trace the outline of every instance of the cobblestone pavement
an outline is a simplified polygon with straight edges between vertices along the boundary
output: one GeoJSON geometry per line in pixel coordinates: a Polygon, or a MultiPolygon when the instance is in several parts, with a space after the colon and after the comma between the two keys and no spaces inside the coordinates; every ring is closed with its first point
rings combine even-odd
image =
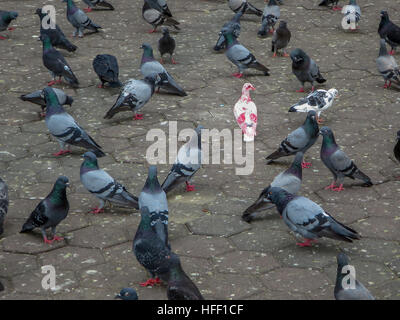
{"type": "MultiPolygon", "coordinates": [[[[323,239],[311,248],[300,248],[295,245],[296,239],[273,209],[251,224],[240,221],[241,215],[273,177],[288,166],[292,159],[286,158],[269,167],[265,165],[265,158],[291,130],[302,124],[305,114],[287,113],[288,108],[303,95],[294,91],[300,86],[291,71],[290,58],[271,58],[270,37],[262,40],[256,36],[260,23],[258,16],[243,17],[240,41],[271,69],[271,77],[258,76],[257,71],[248,71],[244,79],[238,80],[230,75],[236,70],[223,54],[215,54],[212,50],[220,27],[233,16],[225,1],[199,1],[169,0],[169,7],[182,26],[182,31],[171,33],[177,40],[176,58],[178,65],[166,64],[167,68],[188,92],[187,98],[157,93],[143,109],[144,120],[132,122],[132,113],[120,113],[111,120],[104,120],[103,116],[116,99],[118,91],[97,89],[98,80],[92,68],[92,59],[99,53],[114,54],[119,60],[122,81],[132,78],[141,78],[139,68],[143,42],[149,42],[155,49],[161,33],[147,34],[150,27],[141,18],[141,0],[113,0],[116,12],[98,11],[89,14],[92,19],[103,26],[103,32],[72,41],[80,48],[74,53],[62,52],[82,84],[75,91],[64,84],[58,86],[75,98],[73,105],[66,108],[106,151],[107,156],[99,160],[100,165],[135,194],[139,194],[147,175],[146,148],[154,142],[146,141],[146,132],[153,127],[168,131],[168,121],[178,120],[178,128],[193,128],[198,124],[218,129],[238,127],[231,112],[245,80],[257,87],[252,96],[258,107],[259,123],[255,146],[255,170],[250,176],[236,176],[234,164],[204,165],[194,178],[196,192],[185,193],[183,185],[168,195],[171,248],[182,257],[183,267],[198,286],[206,299],[332,299],[336,270],[336,256],[341,248],[347,253],[356,269],[358,279],[379,299],[399,299],[400,295],[400,179],[400,168],[392,153],[397,131],[400,127],[400,91],[395,89],[383,90],[383,80],[376,70],[375,59],[378,55],[379,39],[377,32],[381,9],[387,9],[392,19],[399,25],[400,6],[393,0],[361,1],[363,15],[358,33],[344,32],[340,26],[342,15],[317,6],[317,0],[286,0],[281,9],[281,18],[287,21],[292,34],[290,49],[301,47],[316,60],[328,81],[323,88],[338,88],[340,97],[324,115],[327,125],[333,128],[339,144],[375,183],[374,187],[366,188],[347,178],[344,193],[323,190],[331,181],[331,174],[319,159],[320,139],[305,157],[313,163],[312,168],[304,170],[301,194],[319,203],[330,213],[362,234],[362,240],[350,244],[323,239]]],[[[1,0],[1,9],[16,9],[20,15],[12,25],[16,27],[9,40],[0,41],[0,174],[10,189],[10,208],[5,224],[5,232],[0,240],[0,279],[7,289],[0,294],[0,299],[111,299],[123,287],[131,286],[137,288],[140,299],[166,299],[165,287],[142,288],[137,284],[148,277],[130,250],[139,220],[139,212],[114,207],[99,215],[87,213],[98,201],[84,189],[79,180],[82,149],[73,148],[73,154],[57,158],[51,155],[59,149],[38,114],[40,107],[18,100],[19,95],[43,88],[50,77],[42,62],[42,49],[38,37],[38,19],[34,12],[39,5],[52,4],[57,8],[57,22],[68,36],[74,31],[65,16],[65,5],[57,1],[28,0],[22,1],[1,0]],[[57,177],[62,174],[70,178],[72,187],[68,194],[71,207],[68,217],[59,226],[59,234],[65,235],[65,241],[50,245],[44,245],[40,233],[20,234],[20,227],[41,198],[47,195],[57,177]],[[54,265],[57,273],[57,288],[53,293],[41,288],[41,265],[54,265]]],[[[158,165],[160,181],[164,179],[171,165],[158,165]]],[[[264,0],[252,0],[261,9],[264,5],[264,0]]],[[[75,1],[83,9],[83,2],[75,1]]]]}

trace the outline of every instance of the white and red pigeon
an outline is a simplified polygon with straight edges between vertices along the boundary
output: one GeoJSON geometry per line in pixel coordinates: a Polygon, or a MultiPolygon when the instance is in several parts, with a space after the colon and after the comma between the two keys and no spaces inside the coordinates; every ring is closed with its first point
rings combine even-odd
{"type": "Polygon", "coordinates": [[[244,137],[244,142],[254,141],[254,136],[256,135],[257,119],[257,109],[255,104],[252,100],[250,96],[250,90],[255,90],[255,87],[249,83],[244,83],[242,90],[242,94],[233,109],[236,120],[242,130],[244,137]]]}

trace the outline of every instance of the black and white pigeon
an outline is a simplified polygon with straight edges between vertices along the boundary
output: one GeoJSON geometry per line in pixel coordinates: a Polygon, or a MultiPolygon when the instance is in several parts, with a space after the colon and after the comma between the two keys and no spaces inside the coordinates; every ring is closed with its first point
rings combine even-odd
{"type": "Polygon", "coordinates": [[[80,38],[84,36],[83,30],[87,29],[97,33],[99,28],[100,30],[102,27],[96,24],[80,9],[76,6],[73,0],[62,0],[63,2],[67,2],[67,19],[76,30],[75,30],[73,34],[74,38],[77,34],[80,38]]]}
{"type": "Polygon", "coordinates": [[[224,29],[232,31],[233,36],[237,39],[239,37],[241,28],[240,21],[240,19],[243,15],[246,8],[247,4],[241,8],[243,9],[239,11],[238,11],[231,20],[225,23],[219,33],[219,37],[215,46],[214,45],[214,50],[218,52],[225,48],[226,48],[226,40],[222,32],[224,29]]]}
{"type": "Polygon", "coordinates": [[[269,69],[257,61],[255,57],[247,48],[240,44],[231,31],[224,29],[222,33],[226,39],[227,45],[225,53],[226,57],[234,64],[238,67],[238,72],[233,74],[234,77],[239,78],[243,77],[243,71],[249,68],[252,68],[263,72],[264,76],[269,76],[269,69]]]}
{"type": "Polygon", "coordinates": [[[271,201],[267,199],[268,194],[270,187],[278,187],[283,189],[293,194],[297,194],[301,188],[302,178],[302,170],[303,154],[302,152],[298,152],[295,157],[293,162],[290,167],[286,170],[278,174],[273,180],[268,187],[263,190],[256,201],[249,207],[245,210],[242,216],[242,219],[247,222],[251,222],[254,218],[256,213],[262,210],[273,208],[273,204],[271,207],[271,201]]]}
{"type": "Polygon", "coordinates": [[[162,185],[162,189],[167,193],[173,189],[181,183],[185,182],[186,186],[186,191],[194,191],[195,189],[194,185],[190,185],[189,182],[196,172],[200,169],[201,165],[202,150],[201,149],[201,130],[205,128],[200,125],[195,129],[195,132],[188,142],[179,149],[177,157],[168,175],[162,185]]]}
{"type": "Polygon", "coordinates": [[[99,199],[100,203],[98,207],[93,208],[90,212],[96,214],[104,211],[105,202],[109,202],[118,206],[139,209],[138,202],[138,198],[127,191],[127,189],[121,184],[116,181],[105,171],[99,168],[97,158],[94,153],[89,151],[83,155],[84,160],[80,168],[80,179],[85,188],[99,199]]]}
{"type": "Polygon", "coordinates": [[[283,52],[282,56],[287,57],[290,55],[286,53],[285,49],[289,43],[291,37],[291,33],[289,29],[288,30],[286,21],[280,21],[280,23],[278,27],[274,32],[272,38],[272,43],[271,50],[274,54],[273,53],[273,57],[277,57],[278,50],[282,50],[283,52]]]}
{"type": "Polygon", "coordinates": [[[109,83],[109,86],[113,88],[120,87],[123,85],[118,79],[119,75],[119,68],[117,60],[115,56],[107,54],[98,54],[94,59],[92,65],[101,82],[101,84],[97,87],[101,88],[105,88],[104,83],[109,83]]]}
{"type": "Polygon", "coordinates": [[[304,82],[310,82],[312,86],[312,91],[314,91],[314,82],[316,81],[321,84],[327,81],[325,80],[321,74],[319,68],[313,59],[312,59],[301,49],[298,48],[291,51],[290,56],[292,60],[292,72],[296,75],[297,79],[301,82],[302,88],[295,92],[304,92],[304,82]]]}
{"type": "Polygon", "coordinates": [[[268,33],[273,33],[274,31],[274,27],[277,21],[279,20],[280,16],[280,8],[278,5],[275,0],[269,0],[268,4],[265,7],[263,13],[262,19],[262,23],[258,33],[259,36],[263,37],[267,36],[268,33]]]}
{"type": "Polygon", "coordinates": [[[53,79],[52,81],[48,83],[48,87],[58,83],[61,83],[61,77],[63,77],[72,87],[77,88],[79,84],[78,80],[62,54],[51,45],[51,41],[48,35],[44,34],[40,37],[43,43],[43,51],[42,60],[45,67],[49,70],[52,75],[53,79]],[[59,80],[56,80],[56,77],[59,77],[59,80]]]}
{"type": "MultiPolygon", "coordinates": [[[[43,117],[45,116],[46,103],[44,94],[43,89],[41,90],[37,90],[31,93],[25,94],[26,95],[21,95],[20,98],[23,101],[28,101],[34,104],[42,106],[41,107],[42,111],[40,115],[43,117]]],[[[54,92],[56,95],[58,100],[61,105],[67,105],[71,106],[74,100],[71,96],[66,95],[64,91],[60,89],[54,88],[53,87],[54,92]]]]}
{"type": "Polygon", "coordinates": [[[105,0],[83,0],[84,3],[88,5],[88,8],[83,11],[90,12],[94,9],[92,8],[100,7],[101,9],[105,9],[114,10],[114,9],[113,5],[105,0]]]}
{"type": "Polygon", "coordinates": [[[343,270],[343,268],[349,265],[348,257],[343,253],[339,253],[337,257],[337,265],[338,263],[337,271],[336,282],[334,290],[334,295],[336,300],[376,300],[369,291],[369,290],[364,287],[352,274],[348,272],[350,270],[343,270]],[[345,288],[342,286],[345,282],[345,288]],[[353,287],[350,286],[353,284],[353,287]]]}
{"type": "Polygon", "coordinates": [[[320,133],[323,138],[320,155],[322,161],[329,170],[330,170],[334,177],[334,181],[325,189],[331,189],[331,190],[340,192],[340,191],[344,190],[343,185],[344,178],[348,177],[354,180],[356,178],[361,180],[368,186],[372,186],[373,184],[370,178],[361,171],[357,167],[353,161],[348,157],[346,153],[342,151],[336,143],[334,135],[332,131],[329,127],[321,127],[320,133]],[[337,188],[336,184],[340,185],[337,188]]]}
{"type": "Polygon", "coordinates": [[[187,94],[183,89],[173,78],[167,71],[161,63],[154,59],[153,50],[149,44],[145,43],[140,47],[144,50],[142,56],[140,69],[142,74],[144,78],[151,76],[155,74],[159,74],[162,79],[162,82],[160,86],[156,86],[163,89],[169,93],[174,94],[181,96],[186,96],[187,94]]]}
{"type": "Polygon", "coordinates": [[[67,217],[69,210],[69,205],[66,192],[67,187],[69,182],[68,178],[64,176],[60,176],[56,181],[49,195],[39,203],[24,224],[20,232],[23,233],[29,232],[36,228],[40,228],[45,243],[50,244],[55,241],[61,241],[63,238],[56,236],[56,228],[59,223],[67,217]],[[50,240],[47,238],[46,229],[51,228],[53,238],[50,240]]]}
{"type": "Polygon", "coordinates": [[[381,38],[385,40],[391,47],[392,50],[390,52],[391,55],[395,54],[396,47],[400,45],[400,27],[395,24],[391,21],[390,22],[389,16],[387,11],[381,11],[381,20],[378,28],[378,32],[381,38]]]}
{"type": "Polygon", "coordinates": [[[379,55],[376,61],[377,66],[378,70],[384,79],[385,81],[383,88],[389,88],[393,82],[398,85],[400,85],[400,70],[398,65],[396,61],[393,56],[392,56],[387,52],[386,43],[384,39],[380,39],[380,46],[379,55]]]}
{"type": "Polygon", "coordinates": [[[166,195],[161,187],[157,178],[157,166],[150,166],[146,182],[139,197],[139,206],[141,214],[141,220],[133,241],[133,251],[140,264],[151,274],[151,279],[139,285],[144,286],[150,286],[161,283],[160,277],[163,281],[167,281],[167,274],[169,270],[169,260],[171,252],[168,237],[168,205],[166,195]]]}
{"type": "Polygon", "coordinates": [[[172,252],[171,253],[169,259],[169,268],[167,276],[168,280],[167,289],[167,294],[168,300],[204,300],[204,298],[197,287],[193,282],[187,275],[183,269],[178,255],[172,252]]]}
{"type": "Polygon", "coordinates": [[[9,202],[8,191],[8,187],[6,183],[0,178],[0,235],[3,234],[3,227],[6,214],[7,216],[9,202]]]}
{"type": "Polygon", "coordinates": [[[144,0],[151,8],[155,9],[161,13],[168,17],[172,17],[172,14],[165,0],[144,0]]]}
{"type": "Polygon", "coordinates": [[[35,13],[39,16],[40,20],[40,36],[46,35],[50,38],[52,46],[72,52],[76,51],[77,47],[69,41],[65,35],[57,24],[55,24],[55,28],[51,28],[50,21],[46,20],[50,18],[47,12],[43,12],[43,8],[38,8],[35,13]],[[46,28],[42,25],[45,24],[46,28]],[[46,26],[47,22],[48,26],[46,26]]]}
{"type": "Polygon", "coordinates": [[[338,5],[339,0],[322,0],[319,4],[319,6],[327,6],[332,5],[332,10],[335,11],[337,11],[343,9],[339,6],[338,5]]]}
{"type": "MultiPolygon", "coordinates": [[[[18,17],[18,12],[10,11],[6,11],[0,10],[0,32],[8,30],[8,31],[12,31],[16,28],[9,27],[9,24],[18,17]]],[[[8,38],[0,35],[0,40],[5,40],[8,38]]]]}
{"type": "Polygon", "coordinates": [[[115,103],[109,110],[104,117],[104,119],[110,119],[117,113],[130,110],[135,113],[133,120],[139,120],[143,119],[143,114],[139,114],[137,113],[150,99],[153,95],[155,90],[155,87],[161,85],[163,81],[168,81],[166,74],[153,74],[141,80],[129,79],[124,85],[115,103]]]}
{"type": "Polygon", "coordinates": [[[396,159],[400,162],[400,131],[398,131],[397,134],[397,141],[393,151],[396,159]]]}
{"type": "Polygon", "coordinates": [[[139,300],[138,297],[136,290],[132,288],[123,288],[118,295],[115,296],[115,299],[128,300],[139,300]]]}
{"type": "MultiPolygon", "coordinates": [[[[152,33],[156,32],[158,26],[164,25],[173,27],[177,30],[180,30],[180,27],[177,25],[181,24],[171,16],[173,15],[169,15],[154,8],[149,4],[149,0],[144,0],[144,4],[142,8],[142,16],[145,21],[153,26],[153,29],[148,32],[152,33]]],[[[150,3],[154,3],[158,1],[152,0],[154,1],[150,1],[150,3]]],[[[157,0],[160,1],[162,0],[157,0]]]]}
{"type": "MultiPolygon", "coordinates": [[[[308,111],[306,119],[302,126],[291,132],[280,144],[279,148],[265,159],[269,160],[267,164],[271,163],[272,161],[280,158],[286,156],[294,155],[298,152],[305,154],[308,149],[317,141],[319,134],[319,128],[318,123],[316,120],[316,115],[315,111],[308,111]]],[[[302,168],[309,168],[312,164],[302,161],[302,168]]]]}
{"type": "Polygon", "coordinates": [[[72,152],[68,149],[65,149],[65,144],[70,145],[79,146],[94,152],[98,158],[105,155],[100,146],[87,134],[85,130],[81,128],[72,116],[67,113],[58,101],[57,96],[52,88],[46,86],[44,92],[46,103],[46,114],[45,121],[49,131],[58,141],[60,145],[60,151],[53,155],[58,156],[72,152]]]}
{"type": "Polygon", "coordinates": [[[323,210],[320,206],[311,200],[305,197],[294,195],[281,188],[271,187],[266,198],[275,204],[284,221],[292,231],[304,237],[306,241],[296,244],[300,246],[311,246],[311,242],[316,242],[316,239],[323,237],[349,242],[354,242],[351,240],[359,239],[362,237],[354,230],[346,226],[335,219],[328,213],[323,210]]]}
{"type": "Polygon", "coordinates": [[[288,112],[308,112],[314,110],[317,114],[317,121],[320,125],[323,121],[320,115],[322,111],[326,110],[332,106],[334,99],[338,94],[338,90],[332,88],[328,90],[319,89],[314,91],[304,98],[300,99],[300,101],[289,108],[288,112]]]}
{"type": "Polygon", "coordinates": [[[355,30],[358,28],[358,24],[361,18],[361,10],[359,6],[356,2],[356,0],[350,0],[348,5],[345,5],[342,10],[342,12],[345,16],[347,25],[351,26],[350,27],[350,30],[355,30]]]}
{"type": "Polygon", "coordinates": [[[246,14],[254,14],[261,17],[263,12],[246,0],[228,0],[228,4],[231,10],[235,12],[235,13],[238,12],[243,9],[244,6],[246,6],[245,11],[246,14]]]}
{"type": "Polygon", "coordinates": [[[163,58],[162,58],[165,54],[169,54],[171,59],[172,64],[176,64],[176,62],[173,57],[174,52],[176,45],[175,39],[170,36],[169,29],[167,28],[162,28],[162,31],[163,35],[159,40],[158,44],[158,48],[161,57],[160,62],[163,63],[163,58]]]}

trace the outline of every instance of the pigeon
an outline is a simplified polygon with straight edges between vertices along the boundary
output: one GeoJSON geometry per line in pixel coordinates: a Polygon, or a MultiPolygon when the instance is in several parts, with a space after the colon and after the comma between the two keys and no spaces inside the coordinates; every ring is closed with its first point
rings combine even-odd
{"type": "Polygon", "coordinates": [[[104,0],[84,0],[82,1],[88,5],[88,9],[84,9],[84,11],[89,12],[91,12],[93,8],[97,7],[106,8],[110,10],[114,10],[114,7],[108,2],[104,0]]]}
{"type": "Polygon", "coordinates": [[[262,22],[261,26],[258,32],[258,35],[264,37],[269,33],[273,33],[274,31],[274,27],[277,21],[279,20],[280,16],[280,9],[278,5],[275,0],[269,0],[268,4],[265,7],[264,12],[263,10],[262,22]]]}
{"type": "Polygon", "coordinates": [[[303,154],[302,152],[298,152],[295,157],[293,162],[290,167],[286,170],[278,174],[273,180],[270,185],[265,188],[261,193],[256,201],[249,207],[245,210],[242,216],[242,219],[247,222],[251,222],[254,218],[254,214],[262,210],[272,208],[270,200],[267,199],[268,193],[271,187],[278,187],[283,189],[287,191],[292,194],[297,194],[301,188],[302,176],[302,168],[303,154]]]}
{"type": "Polygon", "coordinates": [[[334,181],[325,189],[329,189],[340,192],[344,190],[343,185],[343,181],[346,176],[354,180],[356,178],[362,180],[368,186],[372,186],[373,184],[370,178],[361,171],[357,167],[354,163],[339,147],[336,143],[334,135],[332,131],[329,127],[324,127],[320,129],[320,133],[323,137],[320,155],[322,161],[329,170],[330,170],[334,177],[334,181]],[[335,186],[338,182],[339,187],[335,186]]]}
{"type": "Polygon", "coordinates": [[[228,0],[228,4],[231,10],[235,12],[236,13],[243,9],[244,5],[246,7],[245,9],[245,13],[248,14],[254,14],[258,16],[262,16],[263,12],[250,3],[246,0],[228,0]]]}
{"type": "Polygon", "coordinates": [[[318,5],[321,6],[327,6],[332,5],[332,10],[335,11],[337,11],[343,9],[339,6],[338,5],[339,0],[322,0],[322,2],[318,5]]]}
{"type": "Polygon", "coordinates": [[[67,217],[69,210],[69,205],[66,193],[66,188],[69,182],[68,178],[64,176],[60,176],[56,181],[52,190],[48,196],[39,203],[24,224],[20,232],[21,233],[29,232],[36,228],[40,228],[45,243],[50,244],[55,241],[60,241],[64,238],[56,236],[56,228],[59,223],[67,217]],[[46,229],[51,228],[53,238],[50,240],[47,238],[46,229]]]}
{"type": "Polygon", "coordinates": [[[387,52],[386,43],[384,39],[380,39],[380,46],[379,55],[376,61],[377,66],[378,70],[383,77],[385,81],[383,88],[390,88],[392,83],[393,82],[400,86],[400,72],[399,67],[396,61],[393,56],[392,56],[387,52]]]}
{"type": "Polygon", "coordinates": [[[271,187],[266,198],[275,204],[284,221],[292,231],[304,237],[306,241],[296,244],[302,247],[311,246],[311,242],[316,242],[317,238],[325,237],[348,242],[353,242],[353,240],[362,238],[356,231],[346,226],[335,219],[328,213],[323,210],[320,206],[308,198],[292,194],[281,188],[271,187]]]}
{"type": "MultiPolygon", "coordinates": [[[[278,149],[270,155],[265,158],[270,161],[266,164],[268,164],[277,159],[281,157],[293,155],[299,152],[305,153],[316,141],[319,135],[319,129],[318,124],[316,120],[316,113],[312,110],[307,113],[306,119],[302,126],[291,132],[281,143],[278,149]]],[[[309,168],[312,163],[302,162],[302,168],[309,168]]]]}
{"type": "Polygon", "coordinates": [[[48,87],[58,83],[61,83],[61,76],[74,88],[78,87],[79,82],[65,59],[62,54],[51,45],[51,41],[47,34],[40,36],[43,43],[43,53],[42,58],[44,66],[49,70],[52,75],[53,79],[52,81],[48,83],[48,87]],[[58,76],[59,80],[54,79],[58,76]]]}
{"type": "Polygon", "coordinates": [[[227,49],[225,52],[225,54],[230,61],[238,67],[239,71],[238,73],[234,73],[233,76],[237,78],[242,78],[244,69],[253,68],[262,71],[265,76],[269,76],[269,69],[263,65],[258,62],[253,54],[246,48],[238,42],[233,35],[232,31],[224,30],[223,34],[227,42],[227,49]]]}
{"type": "MultiPolygon", "coordinates": [[[[22,101],[28,101],[30,102],[41,106],[42,112],[40,115],[43,117],[45,116],[46,103],[44,94],[43,90],[36,90],[34,92],[19,96],[22,101]]],[[[56,94],[58,101],[60,105],[67,105],[71,106],[73,102],[73,98],[65,94],[65,92],[60,89],[54,88],[53,89],[55,94],[56,94]]]]}
{"type": "Polygon", "coordinates": [[[78,33],[79,38],[84,36],[83,31],[85,28],[94,32],[98,32],[98,29],[101,29],[102,27],[96,24],[81,10],[77,7],[76,6],[73,0],[62,0],[63,2],[67,2],[67,19],[76,30],[75,30],[73,34],[74,38],[78,33]]]}
{"type": "Polygon", "coordinates": [[[50,39],[52,46],[58,48],[66,50],[70,52],[72,52],[76,51],[77,47],[70,42],[57,24],[56,23],[55,28],[49,28],[51,27],[45,28],[43,26],[44,20],[48,18],[48,14],[42,11],[42,8],[38,8],[35,13],[39,16],[40,20],[40,33],[41,37],[46,34],[50,39]]]}
{"type": "Polygon", "coordinates": [[[171,62],[176,65],[176,62],[173,57],[173,55],[176,45],[175,40],[170,36],[168,28],[162,28],[162,30],[163,36],[159,39],[158,46],[159,51],[161,57],[160,62],[163,63],[163,58],[162,60],[163,55],[167,53],[169,54],[171,58],[171,62]]]}
{"type": "Polygon", "coordinates": [[[132,288],[123,288],[118,295],[115,296],[115,299],[128,300],[138,300],[138,296],[136,290],[132,288]]]}
{"type": "Polygon", "coordinates": [[[163,66],[163,65],[154,59],[153,50],[149,44],[145,43],[141,47],[144,51],[142,57],[140,69],[142,74],[145,78],[155,74],[159,74],[163,79],[162,83],[160,87],[170,93],[175,94],[181,96],[187,96],[186,92],[178,85],[172,77],[163,66]],[[164,80],[166,76],[167,80],[164,80]]]}
{"type": "Polygon", "coordinates": [[[336,300],[375,300],[371,293],[357,280],[355,278],[352,274],[342,269],[346,266],[349,266],[348,257],[343,253],[339,253],[337,257],[337,265],[338,263],[337,271],[336,282],[334,290],[334,295],[336,300]],[[343,288],[343,281],[344,281],[349,288],[343,288]],[[353,281],[355,286],[356,287],[352,288],[350,286],[353,281]],[[349,277],[352,278],[350,281],[349,277]]]}
{"type": "Polygon", "coordinates": [[[397,142],[395,146],[393,151],[396,159],[400,162],[400,131],[398,131],[397,134],[397,142]]]}
{"type": "MultiPolygon", "coordinates": [[[[177,30],[181,30],[178,26],[180,23],[174,19],[172,17],[165,14],[156,9],[152,8],[149,4],[149,0],[145,0],[144,3],[142,10],[142,16],[145,21],[153,26],[153,29],[148,32],[152,33],[156,32],[158,26],[163,25],[174,27],[177,30]]],[[[155,3],[155,0],[151,1],[155,3]]],[[[159,0],[157,1],[161,1],[163,0],[159,0]]]]}
{"type": "Polygon", "coordinates": [[[226,48],[226,40],[223,34],[222,35],[222,31],[226,29],[231,31],[236,40],[239,37],[241,28],[240,23],[240,19],[244,13],[245,9],[247,8],[247,4],[244,4],[246,5],[242,7],[242,10],[238,11],[231,20],[224,24],[220,32],[219,33],[219,37],[215,46],[214,45],[214,50],[218,52],[219,51],[225,48],[226,48]]]}
{"type": "Polygon", "coordinates": [[[94,153],[89,151],[83,155],[84,160],[80,168],[80,179],[85,188],[91,193],[95,195],[100,201],[100,206],[93,208],[90,212],[96,214],[102,212],[106,201],[120,206],[139,209],[137,197],[128,192],[124,186],[116,181],[106,172],[98,167],[97,157],[94,153]]]}
{"type": "Polygon", "coordinates": [[[201,166],[201,159],[202,155],[201,144],[201,130],[205,128],[200,125],[195,129],[195,133],[190,139],[190,140],[179,149],[177,157],[168,175],[163,183],[161,187],[166,194],[173,189],[178,185],[184,181],[186,185],[186,192],[195,191],[195,186],[189,184],[189,181],[200,168],[201,166]]]}
{"type": "Polygon", "coordinates": [[[146,3],[153,9],[155,9],[161,13],[168,17],[172,17],[172,14],[165,0],[145,0],[146,3]]]}
{"type": "Polygon", "coordinates": [[[45,121],[49,131],[58,141],[60,145],[61,150],[53,155],[58,156],[72,152],[69,150],[64,150],[65,144],[79,146],[94,152],[98,158],[105,155],[101,148],[77,123],[73,117],[69,115],[59,103],[56,95],[53,89],[49,87],[45,87],[44,92],[46,103],[46,114],[45,121]]]}
{"type": "Polygon", "coordinates": [[[189,277],[187,275],[183,269],[180,262],[179,256],[175,253],[171,252],[169,259],[169,268],[167,278],[168,278],[167,293],[168,300],[204,300],[204,299],[199,290],[189,277]]]}
{"type": "Polygon", "coordinates": [[[385,41],[391,46],[391,51],[388,53],[391,55],[395,54],[395,51],[396,47],[400,45],[400,27],[390,21],[389,16],[387,11],[381,11],[381,20],[378,28],[378,32],[381,38],[386,40],[385,41]]]}
{"type": "MultiPolygon", "coordinates": [[[[9,27],[9,23],[10,24],[12,20],[14,20],[18,17],[18,13],[13,11],[4,11],[0,10],[0,32],[3,31],[10,30],[8,31],[12,31],[16,28],[9,27]]],[[[0,40],[6,40],[7,38],[0,35],[0,40]]]]}
{"type": "Polygon", "coordinates": [[[297,48],[297,49],[291,51],[290,56],[292,60],[292,71],[296,76],[299,81],[300,81],[302,86],[301,89],[295,92],[304,92],[304,82],[311,82],[312,87],[312,91],[314,91],[314,82],[323,83],[327,80],[323,78],[315,61],[308,56],[303,50],[297,48]]]}
{"type": "Polygon", "coordinates": [[[288,57],[290,55],[286,53],[285,49],[287,46],[289,42],[291,37],[291,33],[287,27],[287,25],[286,21],[280,21],[280,23],[278,27],[274,32],[273,34],[272,41],[271,51],[274,52],[273,57],[276,57],[277,55],[278,50],[283,50],[283,55],[284,57],[288,57]]]}
{"type": "Polygon", "coordinates": [[[323,111],[331,107],[334,101],[334,98],[338,95],[338,91],[333,88],[327,91],[325,90],[319,89],[309,94],[307,97],[300,99],[300,101],[292,106],[290,108],[288,112],[308,112],[313,109],[317,114],[317,120],[318,124],[324,123],[320,115],[323,111]]]}
{"type": "Polygon", "coordinates": [[[9,200],[8,193],[8,187],[6,183],[0,178],[0,235],[3,234],[3,226],[5,217],[8,211],[9,200]]]}
{"type": "Polygon", "coordinates": [[[159,74],[154,74],[146,77],[142,80],[129,79],[124,85],[116,101],[104,117],[104,119],[110,119],[116,114],[122,111],[126,111],[130,110],[135,113],[133,120],[139,120],[143,119],[143,114],[139,114],[137,113],[150,99],[154,93],[156,85],[161,85],[162,81],[167,81],[167,77],[165,74],[157,75],[159,74]]]}
{"type": "Polygon", "coordinates": [[[255,104],[252,100],[250,96],[250,90],[255,90],[255,87],[249,83],[245,83],[242,88],[242,95],[236,103],[233,109],[235,118],[239,126],[242,130],[244,137],[244,142],[254,141],[254,136],[256,135],[257,119],[257,109],[255,104]]]}
{"type": "Polygon", "coordinates": [[[361,15],[361,10],[359,6],[356,2],[356,0],[350,0],[348,5],[344,6],[342,9],[342,14],[344,14],[346,18],[346,23],[350,26],[350,30],[356,30],[358,27],[358,22],[360,21],[361,15]]]}
{"type": "Polygon", "coordinates": [[[99,54],[94,58],[93,63],[93,67],[101,82],[101,84],[97,87],[101,88],[105,88],[104,83],[108,82],[111,88],[121,87],[122,85],[118,78],[119,74],[119,69],[117,60],[115,56],[107,54],[99,54]]]}
{"type": "Polygon", "coordinates": [[[166,195],[161,187],[157,178],[157,166],[150,166],[146,182],[139,197],[139,206],[141,214],[141,220],[133,241],[133,251],[138,261],[146,270],[150,272],[152,278],[139,285],[144,286],[150,286],[161,283],[160,277],[165,282],[168,271],[168,261],[171,252],[168,240],[168,205],[166,195]]]}

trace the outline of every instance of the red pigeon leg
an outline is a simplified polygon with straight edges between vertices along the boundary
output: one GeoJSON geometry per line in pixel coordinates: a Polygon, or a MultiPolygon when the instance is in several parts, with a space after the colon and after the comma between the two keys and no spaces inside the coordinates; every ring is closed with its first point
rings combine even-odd
{"type": "Polygon", "coordinates": [[[296,90],[296,92],[300,92],[303,93],[304,91],[304,87],[302,87],[298,90],[296,90]]]}
{"type": "Polygon", "coordinates": [[[316,242],[316,240],[310,239],[305,238],[305,241],[300,243],[296,243],[298,246],[303,247],[311,247],[311,243],[316,242]]]}
{"type": "Polygon", "coordinates": [[[59,156],[69,153],[71,153],[71,151],[69,150],[60,150],[59,152],[52,154],[55,156],[59,156]]]}
{"type": "Polygon", "coordinates": [[[340,192],[346,190],[343,188],[343,184],[340,184],[340,186],[336,188],[331,189],[334,191],[340,192]]]}
{"type": "Polygon", "coordinates": [[[88,13],[88,12],[92,12],[92,8],[88,7],[89,8],[83,9],[83,10],[88,13]]]}
{"type": "Polygon", "coordinates": [[[301,165],[303,169],[306,168],[310,168],[312,164],[311,162],[304,162],[304,160],[301,164],[301,165]]]}
{"type": "Polygon", "coordinates": [[[195,190],[195,186],[194,185],[190,185],[186,180],[185,184],[186,182],[186,191],[189,192],[193,191],[195,190]]]}
{"type": "Polygon", "coordinates": [[[96,214],[104,212],[104,209],[97,207],[94,208],[90,211],[88,212],[91,213],[96,214]]]}
{"type": "Polygon", "coordinates": [[[135,120],[143,120],[143,114],[135,114],[134,118],[132,119],[135,120]]]}
{"type": "Polygon", "coordinates": [[[156,284],[161,284],[161,280],[157,277],[153,279],[153,278],[148,279],[146,282],[140,283],[140,286],[146,287],[149,286],[154,286],[156,284]]]}
{"type": "Polygon", "coordinates": [[[14,27],[10,27],[6,30],[11,31],[13,31],[17,28],[14,27]]]}
{"type": "Polygon", "coordinates": [[[54,234],[52,241],[61,241],[65,239],[63,237],[59,237],[55,235],[54,234]]]}
{"type": "Polygon", "coordinates": [[[329,186],[325,187],[325,190],[333,189],[332,190],[335,188],[336,188],[335,181],[333,181],[329,186]]]}

